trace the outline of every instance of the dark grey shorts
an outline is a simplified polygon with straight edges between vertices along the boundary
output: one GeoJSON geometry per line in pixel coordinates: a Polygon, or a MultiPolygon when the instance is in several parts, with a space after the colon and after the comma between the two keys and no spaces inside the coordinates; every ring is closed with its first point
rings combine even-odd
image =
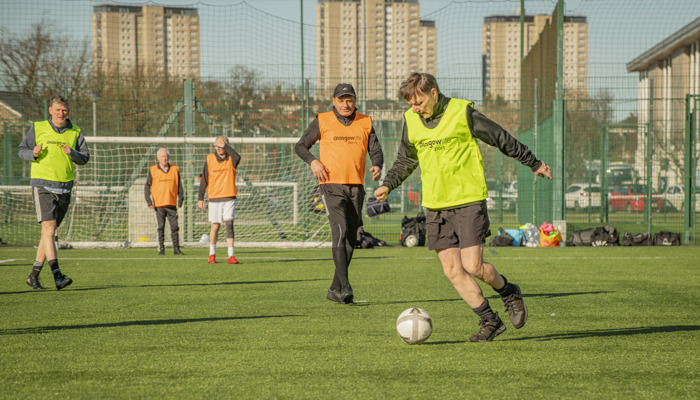
{"type": "Polygon", "coordinates": [[[481,245],[485,244],[486,238],[491,235],[490,230],[490,224],[485,201],[468,204],[458,208],[437,211],[427,210],[426,215],[426,233],[430,251],[448,248],[465,248],[477,245],[481,245]]]}
{"type": "Polygon", "coordinates": [[[71,193],[59,194],[51,192],[42,187],[32,187],[32,193],[35,205],[38,222],[56,220],[56,228],[60,225],[66,214],[71,200],[71,193]]]}

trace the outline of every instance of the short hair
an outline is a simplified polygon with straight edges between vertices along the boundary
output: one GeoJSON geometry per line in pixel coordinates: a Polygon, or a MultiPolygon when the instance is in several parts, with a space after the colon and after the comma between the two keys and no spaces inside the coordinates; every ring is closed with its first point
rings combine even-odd
{"type": "Polygon", "coordinates": [[[227,145],[228,143],[229,145],[229,141],[228,137],[224,136],[220,136],[215,139],[216,142],[216,139],[223,138],[223,139],[227,145]]]}
{"type": "Polygon", "coordinates": [[[430,92],[432,88],[436,89],[439,94],[440,92],[436,78],[432,74],[413,72],[407,79],[402,82],[399,91],[399,96],[408,102],[409,98],[420,92],[426,94],[430,92]]]}
{"type": "Polygon", "coordinates": [[[157,152],[157,156],[162,152],[164,151],[168,156],[169,158],[170,154],[170,153],[168,149],[166,148],[160,148],[157,152]]]}
{"type": "Polygon", "coordinates": [[[68,100],[64,97],[59,95],[55,95],[57,96],[52,97],[49,102],[49,109],[54,103],[58,103],[68,108],[68,100]]]}

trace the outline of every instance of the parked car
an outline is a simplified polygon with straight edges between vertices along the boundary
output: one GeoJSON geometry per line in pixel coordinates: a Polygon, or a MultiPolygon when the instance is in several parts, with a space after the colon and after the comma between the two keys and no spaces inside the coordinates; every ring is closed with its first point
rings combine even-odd
{"type": "Polygon", "coordinates": [[[502,184],[503,189],[499,192],[497,189],[496,181],[492,179],[486,179],[488,191],[488,196],[486,200],[487,208],[489,210],[494,210],[497,208],[499,196],[502,201],[502,209],[508,211],[515,211],[517,203],[517,182],[509,182],[503,181],[502,184]]]}
{"type": "MultiPolygon", "coordinates": [[[[623,184],[615,187],[610,195],[609,204],[611,210],[618,211],[645,211],[646,193],[647,186],[640,184],[623,184]]],[[[663,197],[657,194],[653,194],[651,204],[652,210],[664,211],[665,203],[663,197]]]]}
{"type": "MultiPolygon", "coordinates": [[[[410,187],[406,192],[406,195],[410,203],[415,206],[420,206],[420,203],[422,195],[422,182],[417,182],[410,187]]],[[[512,211],[515,210],[517,201],[517,192],[513,192],[506,190],[502,190],[503,209],[512,211]]],[[[496,208],[496,204],[495,200],[498,199],[498,192],[494,190],[488,190],[489,196],[487,199],[487,209],[491,210],[496,208]]]]}
{"type": "Polygon", "coordinates": [[[568,186],[565,192],[565,203],[567,208],[571,208],[578,210],[589,208],[599,208],[601,205],[601,190],[600,185],[596,184],[580,183],[576,183],[568,186]]]}
{"type": "MultiPolygon", "coordinates": [[[[674,210],[683,211],[685,207],[684,208],[685,196],[684,187],[680,185],[673,185],[668,187],[663,191],[662,195],[665,201],[666,207],[676,209],[674,210]]],[[[695,208],[696,212],[700,210],[700,188],[696,189],[695,204],[695,208]]]]}

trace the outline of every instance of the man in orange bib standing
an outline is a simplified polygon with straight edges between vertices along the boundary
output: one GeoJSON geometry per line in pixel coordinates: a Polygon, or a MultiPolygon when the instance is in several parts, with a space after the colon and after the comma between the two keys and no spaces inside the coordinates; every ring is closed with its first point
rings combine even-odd
{"type": "Polygon", "coordinates": [[[173,249],[175,255],[185,255],[180,251],[179,236],[179,232],[177,208],[182,207],[184,196],[184,191],[178,167],[169,163],[170,155],[169,151],[164,148],[160,148],[157,153],[158,164],[154,165],[150,167],[144,187],[145,197],[148,207],[154,210],[157,225],[158,251],[159,255],[165,255],[164,240],[164,235],[165,219],[167,217],[171,230],[171,234],[173,249]]]}
{"type": "Polygon", "coordinates": [[[204,197],[206,192],[209,202],[209,220],[211,224],[210,241],[209,263],[216,263],[215,257],[217,237],[221,223],[225,225],[227,237],[228,253],[228,264],[240,264],[234,254],[234,232],[233,223],[235,216],[235,207],[237,192],[236,181],[236,169],[242,157],[229,145],[228,137],[220,136],[214,141],[215,152],[206,156],[198,196],[198,207],[204,211],[205,206],[204,197]]]}
{"type": "Polygon", "coordinates": [[[374,181],[379,179],[383,163],[383,154],[370,117],[356,112],[356,95],[353,87],[349,84],[341,83],[336,87],[332,98],[333,106],[332,111],[318,114],[306,130],[295,147],[296,154],[309,165],[320,186],[322,198],[331,228],[332,236],[332,251],[335,268],[334,278],[327,293],[327,299],[342,304],[352,304],[354,295],[348,276],[348,267],[351,261],[356,241],[357,232],[361,219],[361,211],[365,195],[364,186],[366,154],[369,153],[372,165],[370,169],[374,181]],[[320,161],[309,150],[316,142],[320,143],[319,147],[320,161]]]}

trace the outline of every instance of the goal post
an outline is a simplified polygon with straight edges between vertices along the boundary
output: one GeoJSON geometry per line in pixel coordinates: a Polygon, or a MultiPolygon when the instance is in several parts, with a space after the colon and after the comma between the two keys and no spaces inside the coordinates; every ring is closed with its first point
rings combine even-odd
{"type": "MultiPolygon", "coordinates": [[[[185,246],[197,246],[204,234],[209,234],[208,211],[196,208],[202,170],[206,155],[213,152],[214,137],[89,137],[85,138],[91,153],[90,161],[85,166],[76,166],[76,181],[68,214],[58,231],[59,241],[68,243],[74,247],[104,247],[157,246],[156,227],[153,211],[147,207],[144,194],[144,186],[149,166],[157,164],[156,156],[158,148],[166,148],[170,153],[170,163],[178,166],[185,191],[184,206],[178,210],[181,243],[185,246]]],[[[299,138],[283,137],[229,138],[229,144],[242,156],[237,171],[237,195],[234,227],[236,247],[314,247],[329,246],[331,237],[326,216],[309,211],[309,196],[316,183],[307,165],[295,154],[294,147],[299,138]]],[[[28,244],[36,242],[38,234],[29,186],[0,186],[0,193],[14,208],[3,235],[13,243],[28,244]]],[[[219,230],[219,243],[225,244],[225,230],[219,230]]],[[[166,225],[165,234],[166,245],[170,240],[169,229],[166,225]]]]}

